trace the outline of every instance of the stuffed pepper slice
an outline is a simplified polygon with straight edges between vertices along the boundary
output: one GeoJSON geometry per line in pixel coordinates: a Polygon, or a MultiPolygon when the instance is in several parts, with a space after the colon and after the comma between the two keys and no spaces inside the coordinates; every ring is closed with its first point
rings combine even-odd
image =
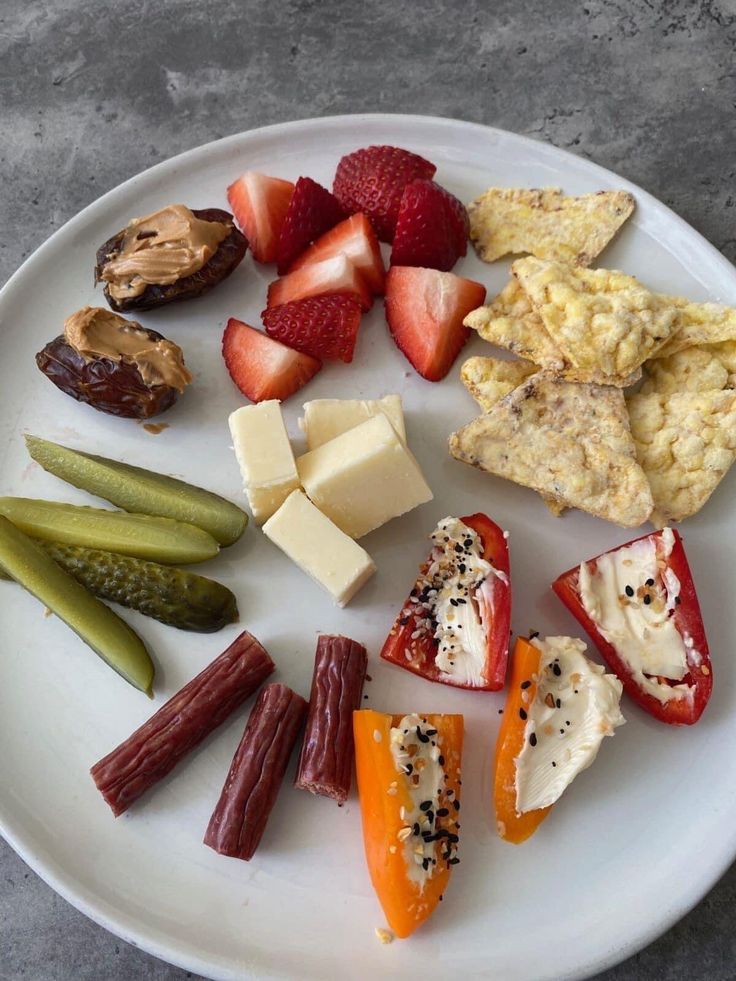
{"type": "Polygon", "coordinates": [[[629,696],[651,715],[663,722],[681,725],[693,724],[699,719],[711,695],[713,679],[707,640],[693,580],[679,533],[668,527],[584,562],[562,574],[552,585],[554,591],[585,629],[610,668],[619,678],[629,696]]]}
{"type": "Polygon", "coordinates": [[[357,779],[361,810],[366,858],[370,877],[389,925],[399,938],[407,937],[429,917],[442,898],[453,866],[458,863],[460,795],[460,771],[463,736],[463,717],[459,715],[414,714],[395,716],[362,709],[353,715],[357,779]]]}
{"type": "Polygon", "coordinates": [[[433,547],[382,648],[381,657],[431,681],[468,689],[496,691],[504,687],[508,655],[511,607],[509,554],[506,534],[484,514],[478,513],[463,518],[449,517],[442,519],[431,535],[433,547]]]}
{"type": "Polygon", "coordinates": [[[574,778],[594,762],[604,736],[614,735],[614,729],[625,722],[619,708],[622,689],[621,682],[585,656],[586,645],[578,639],[566,637],[549,637],[530,641],[519,638],[515,647],[508,693],[497,743],[494,766],[494,800],[498,832],[505,840],[518,844],[530,837],[574,778]]]}

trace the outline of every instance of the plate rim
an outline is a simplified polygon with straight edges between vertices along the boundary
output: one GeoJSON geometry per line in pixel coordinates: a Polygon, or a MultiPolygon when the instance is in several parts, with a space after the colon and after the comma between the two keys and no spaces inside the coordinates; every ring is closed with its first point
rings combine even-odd
{"type": "MultiPolygon", "coordinates": [[[[0,290],[0,319],[4,304],[71,225],[83,220],[92,212],[125,196],[141,178],[173,171],[181,164],[190,165],[215,150],[237,145],[245,137],[282,138],[292,132],[313,129],[322,130],[360,123],[374,125],[404,123],[408,126],[431,124],[439,128],[472,130],[501,139],[511,138],[534,151],[554,158],[567,157],[609,183],[613,177],[622,188],[634,193],[638,204],[645,203],[666,214],[672,225],[697,238],[705,256],[736,284],[736,268],[705,236],[654,195],[614,171],[569,150],[524,134],[456,117],[419,114],[374,112],[370,113],[345,113],[278,122],[245,130],[192,147],[142,170],[106,191],[68,219],[35,249],[12,274],[0,290]]],[[[79,883],[72,873],[57,868],[54,859],[24,840],[22,831],[13,831],[0,798],[0,834],[17,855],[52,889],[77,910],[115,936],[179,968],[196,972],[205,977],[225,981],[233,979],[280,977],[262,969],[256,974],[244,965],[236,971],[210,957],[205,960],[180,945],[173,946],[161,930],[147,928],[131,915],[110,908],[110,904],[79,883]]],[[[665,933],[693,909],[717,883],[736,859],[736,827],[731,839],[707,866],[702,876],[689,881],[687,897],[654,926],[648,926],[634,938],[591,958],[563,976],[570,981],[587,978],[618,964],[639,952],[665,933]]]]}

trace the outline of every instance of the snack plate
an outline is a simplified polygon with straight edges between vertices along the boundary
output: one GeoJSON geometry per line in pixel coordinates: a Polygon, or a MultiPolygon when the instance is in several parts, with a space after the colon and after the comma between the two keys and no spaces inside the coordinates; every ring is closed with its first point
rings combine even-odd
{"type": "MultiPolygon", "coordinates": [[[[379,572],[342,612],[251,525],[242,540],[203,569],[236,591],[244,624],[264,643],[279,667],[275,677],[307,695],[318,631],[342,632],[366,644],[370,655],[367,706],[390,712],[460,712],[466,717],[461,857],[442,905],[428,924],[410,939],[384,948],[373,933],[384,921],[366,872],[356,791],[343,808],[292,788],[293,761],[258,853],[250,863],[219,857],[201,842],[248,712],[241,709],[149,796],[116,821],[93,786],[87,770],[228,645],[238,631],[237,624],[215,635],[188,635],[125,612],[155,653],[155,703],[128,686],[33,599],[11,584],[0,583],[0,830],[20,855],[58,892],[99,924],[160,957],[211,978],[486,977],[537,979],[584,977],[632,954],[690,910],[736,855],[736,765],[727,749],[736,743],[736,704],[734,591],[732,477],[683,531],[707,626],[714,663],[715,693],[702,721],[691,730],[666,727],[645,716],[624,697],[625,726],[603,745],[595,765],[579,777],[532,840],[516,848],[497,838],[490,801],[493,748],[504,695],[452,691],[378,661],[378,650],[428,548],[427,536],[439,518],[484,510],[510,532],[515,633],[581,633],[548,586],[561,571],[635,535],[578,512],[555,520],[534,493],[453,462],[446,451],[447,434],[478,413],[458,379],[461,360],[441,384],[421,380],[390,341],[379,302],[363,322],[354,364],[329,366],[284,406],[289,432],[300,446],[297,420],[303,400],[321,397],[373,397],[399,391],[405,403],[409,441],[435,493],[435,500],[363,539],[379,572]]],[[[369,115],[306,120],[229,137],[167,161],[111,191],[64,226],[23,265],[0,294],[0,493],[96,503],[31,464],[23,446],[24,431],[180,476],[244,503],[227,427],[227,414],[244,402],[219,357],[222,331],[228,315],[256,324],[274,268],[256,267],[249,254],[230,279],[205,298],[140,315],[140,321],[180,343],[196,381],[162,421],[171,426],[156,437],[133,422],[105,416],[62,396],[35,368],[33,356],[61,327],[63,318],[84,304],[105,304],[92,282],[95,248],[129,219],[176,201],[197,208],[226,206],[225,187],[246,168],[293,179],[304,173],[329,186],[340,155],[362,145],[390,142],[417,151],[438,164],[437,179],[466,202],[489,186],[560,186],[569,194],[628,187],[637,197],[637,212],[597,264],[623,268],[656,290],[736,303],[736,270],[702,237],[651,196],[586,160],[519,136],[466,122],[411,116],[369,115]]],[[[508,262],[483,265],[471,253],[454,271],[485,282],[491,295],[507,281],[508,262]]],[[[492,352],[476,337],[463,355],[492,352]]]]}

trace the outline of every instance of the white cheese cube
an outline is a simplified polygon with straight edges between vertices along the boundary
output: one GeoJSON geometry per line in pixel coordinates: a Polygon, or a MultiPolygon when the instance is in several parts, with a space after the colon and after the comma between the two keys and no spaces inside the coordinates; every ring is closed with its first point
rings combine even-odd
{"type": "Polygon", "coordinates": [[[301,491],[297,490],[291,493],[279,509],[263,526],[263,533],[316,582],[329,592],[340,607],[345,606],[377,569],[366,551],[336,527],[301,491]]]}
{"type": "Polygon", "coordinates": [[[433,495],[424,478],[416,460],[399,438],[387,417],[382,413],[298,458],[297,467],[302,485],[310,498],[340,529],[353,538],[359,538],[390,520],[432,499],[433,495]]]}
{"type": "Polygon", "coordinates": [[[356,400],[322,399],[313,400],[304,404],[304,415],[299,424],[306,436],[308,449],[312,450],[382,412],[388,418],[402,442],[406,443],[406,434],[401,399],[396,393],[374,400],[356,400]]]}
{"type": "Polygon", "coordinates": [[[278,400],[269,400],[253,405],[242,407],[231,414],[228,420],[234,448],[241,471],[245,489],[253,516],[257,523],[261,524],[281,506],[291,492],[300,486],[292,449],[287,434],[278,400]]]}

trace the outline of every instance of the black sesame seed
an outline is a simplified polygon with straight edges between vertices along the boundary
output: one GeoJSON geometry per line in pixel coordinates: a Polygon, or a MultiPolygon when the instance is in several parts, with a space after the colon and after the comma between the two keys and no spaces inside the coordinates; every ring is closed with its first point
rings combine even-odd
{"type": "Polygon", "coordinates": [[[554,761],[552,761],[552,766],[555,767],[556,767],[556,762],[554,761]]]}
{"type": "Polygon", "coordinates": [[[459,606],[458,601],[456,598],[452,597],[450,600],[450,604],[455,607],[459,606]]]}
{"type": "Polygon", "coordinates": [[[437,809],[436,816],[439,817],[443,817],[449,815],[449,809],[445,807],[444,807],[437,809]]]}
{"type": "Polygon", "coordinates": [[[428,800],[421,802],[419,806],[421,811],[427,811],[431,808],[432,804],[431,800],[428,800]]]}
{"type": "Polygon", "coordinates": [[[562,728],[558,731],[560,731],[560,734],[565,734],[565,732],[564,728],[562,728]]]}
{"type": "Polygon", "coordinates": [[[440,766],[444,766],[445,764],[445,760],[444,758],[441,754],[438,758],[438,762],[440,766]]]}
{"type": "Polygon", "coordinates": [[[458,564],[458,569],[461,574],[463,574],[466,572],[467,568],[466,564],[462,562],[458,564]]]}
{"type": "Polygon", "coordinates": [[[522,720],[525,721],[528,717],[527,713],[523,707],[519,709],[519,715],[522,720]]]}
{"type": "Polygon", "coordinates": [[[459,864],[460,860],[456,857],[455,857],[448,859],[448,864],[450,865],[454,865],[459,864]]]}
{"type": "Polygon", "coordinates": [[[647,594],[643,596],[643,601],[645,605],[649,605],[651,602],[651,595],[647,594]]]}
{"type": "Polygon", "coordinates": [[[529,638],[530,640],[534,639],[539,636],[539,631],[533,630],[532,629],[529,633],[529,638]]]}
{"type": "Polygon", "coordinates": [[[675,603],[676,605],[680,605],[681,603],[681,598],[679,595],[675,597],[675,603]]]}
{"type": "Polygon", "coordinates": [[[520,685],[521,689],[526,689],[530,687],[531,685],[531,681],[529,680],[525,680],[520,685]]]}
{"type": "Polygon", "coordinates": [[[409,621],[409,617],[401,617],[399,620],[399,624],[402,626],[406,625],[409,621]]]}
{"type": "Polygon", "coordinates": [[[633,588],[629,585],[625,585],[625,592],[628,597],[633,597],[635,592],[633,588]]]}
{"type": "Polygon", "coordinates": [[[437,735],[438,730],[436,729],[427,729],[425,733],[429,736],[433,736],[437,735]]]}
{"type": "Polygon", "coordinates": [[[454,547],[455,552],[458,553],[462,553],[463,551],[463,546],[457,543],[454,547]]]}
{"type": "Polygon", "coordinates": [[[559,709],[561,706],[561,700],[558,698],[557,698],[555,703],[557,708],[559,709]]]}
{"type": "Polygon", "coordinates": [[[653,578],[648,578],[645,583],[646,587],[650,587],[654,586],[655,582],[653,578]]]}
{"type": "Polygon", "coordinates": [[[503,710],[504,711],[502,708],[497,710],[499,715],[503,714],[503,710]]]}
{"type": "Polygon", "coordinates": [[[417,737],[421,742],[425,744],[429,742],[429,736],[421,732],[419,725],[416,728],[417,737]]]}
{"type": "Polygon", "coordinates": [[[552,667],[553,667],[553,672],[555,676],[561,676],[562,672],[559,664],[555,662],[552,667]]]}
{"type": "Polygon", "coordinates": [[[569,720],[566,720],[566,726],[570,726],[571,724],[569,720]]]}
{"type": "Polygon", "coordinates": [[[530,745],[533,747],[537,745],[537,738],[535,733],[531,733],[529,739],[530,745]]]}
{"type": "Polygon", "coordinates": [[[413,764],[411,763],[407,763],[403,765],[404,771],[406,775],[411,775],[411,774],[413,770],[413,764]]]}
{"type": "Polygon", "coordinates": [[[453,801],[453,806],[456,811],[460,811],[460,802],[456,799],[454,800],[453,801]]]}
{"type": "Polygon", "coordinates": [[[417,836],[420,834],[420,826],[418,822],[415,822],[412,828],[412,835],[417,836]]]}

